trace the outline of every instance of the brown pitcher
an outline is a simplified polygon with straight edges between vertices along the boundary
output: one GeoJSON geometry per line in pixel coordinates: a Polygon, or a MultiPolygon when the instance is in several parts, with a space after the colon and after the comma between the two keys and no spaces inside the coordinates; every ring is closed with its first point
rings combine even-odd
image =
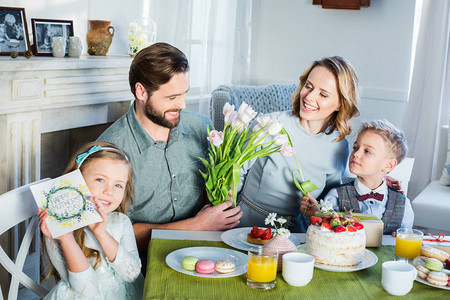
{"type": "Polygon", "coordinates": [[[108,51],[114,35],[115,30],[113,26],[110,26],[111,21],[99,20],[88,20],[89,24],[89,29],[87,33],[86,38],[88,49],[88,55],[106,55],[108,51]]]}

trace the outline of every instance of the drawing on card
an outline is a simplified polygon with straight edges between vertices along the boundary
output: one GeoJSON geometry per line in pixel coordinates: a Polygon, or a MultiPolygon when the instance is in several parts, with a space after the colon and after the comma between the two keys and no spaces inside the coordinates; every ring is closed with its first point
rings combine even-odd
{"type": "Polygon", "coordinates": [[[31,186],[31,190],[39,208],[43,209],[47,209],[48,213],[47,225],[53,237],[57,237],[61,235],[86,226],[90,224],[103,221],[97,211],[96,205],[89,199],[90,193],[79,169],[59,177],[33,186],[31,186]]]}

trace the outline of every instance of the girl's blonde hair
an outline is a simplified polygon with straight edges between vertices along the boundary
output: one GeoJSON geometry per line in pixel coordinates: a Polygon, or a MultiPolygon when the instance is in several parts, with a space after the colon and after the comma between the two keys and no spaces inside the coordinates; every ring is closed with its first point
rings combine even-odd
{"type": "Polygon", "coordinates": [[[352,131],[350,120],[354,117],[359,115],[359,111],[357,106],[360,96],[359,91],[358,78],[356,72],[353,67],[345,58],[338,56],[328,57],[313,62],[310,66],[299,78],[300,83],[296,90],[292,96],[292,103],[293,107],[292,111],[293,115],[300,117],[300,93],[306,83],[308,77],[314,68],[321,66],[330,71],[334,76],[336,80],[340,103],[341,105],[339,111],[335,111],[331,116],[329,123],[324,125],[320,132],[323,132],[328,135],[332,133],[336,130],[340,133],[339,137],[335,139],[336,143],[342,140],[352,131]]]}
{"type": "MultiPolygon", "coordinates": [[[[114,144],[97,140],[96,142],[91,142],[84,145],[73,155],[69,163],[62,174],[68,173],[80,168],[81,174],[90,163],[96,159],[108,159],[121,161],[127,164],[128,168],[128,177],[124,192],[124,196],[122,201],[115,211],[120,212],[125,214],[129,206],[133,201],[134,185],[133,180],[132,167],[125,152],[124,152],[114,144]],[[89,155],[79,165],[76,161],[80,154],[87,153],[93,146],[99,146],[102,148],[114,148],[112,149],[101,149],[89,155]]],[[[101,259],[99,251],[88,247],[85,244],[85,232],[83,227],[72,232],[76,241],[87,258],[95,258],[95,262],[93,268],[96,269],[101,259]]],[[[54,267],[52,265],[49,274],[59,278],[59,275],[54,267]]]]}

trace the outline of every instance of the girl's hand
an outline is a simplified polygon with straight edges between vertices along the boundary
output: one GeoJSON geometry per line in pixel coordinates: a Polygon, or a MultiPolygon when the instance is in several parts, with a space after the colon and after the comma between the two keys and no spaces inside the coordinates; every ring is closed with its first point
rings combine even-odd
{"type": "Polygon", "coordinates": [[[106,231],[106,227],[109,221],[107,214],[104,211],[97,197],[90,197],[90,200],[94,202],[96,204],[98,212],[102,218],[103,221],[89,225],[89,228],[95,236],[102,234],[106,231]]]}
{"type": "MultiPolygon", "coordinates": [[[[48,217],[48,213],[47,209],[41,210],[43,209],[38,208],[38,214],[39,222],[39,226],[43,235],[50,239],[53,239],[52,235],[51,234],[49,230],[47,225],[46,220],[48,217]]],[[[74,234],[71,232],[64,234],[54,239],[61,240],[63,240],[71,237],[74,234]]]]}
{"type": "Polygon", "coordinates": [[[47,209],[41,210],[43,209],[38,208],[39,227],[40,227],[42,234],[48,238],[52,239],[52,237],[46,223],[46,219],[48,218],[48,213],[47,209]]]}

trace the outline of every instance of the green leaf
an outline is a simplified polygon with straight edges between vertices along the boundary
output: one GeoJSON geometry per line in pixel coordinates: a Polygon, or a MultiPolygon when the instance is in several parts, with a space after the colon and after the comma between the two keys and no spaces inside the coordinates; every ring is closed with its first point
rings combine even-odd
{"type": "Polygon", "coordinates": [[[301,191],[304,196],[306,194],[303,194],[301,185],[300,184],[296,178],[294,174],[294,172],[297,170],[293,170],[292,172],[292,176],[295,184],[298,190],[299,189],[301,191]]]}
{"type": "Polygon", "coordinates": [[[238,163],[234,163],[236,164],[233,164],[233,173],[232,178],[233,186],[232,184],[233,192],[232,190],[233,196],[232,194],[233,198],[234,207],[236,207],[237,192],[240,178],[240,168],[238,163]]]}
{"type": "Polygon", "coordinates": [[[198,157],[201,161],[206,167],[207,169],[211,168],[209,162],[205,159],[201,157],[198,157]]]}
{"type": "Polygon", "coordinates": [[[308,181],[304,181],[301,185],[303,189],[305,192],[305,193],[314,191],[315,190],[319,188],[313,184],[310,180],[306,180],[308,181]]]}
{"type": "Polygon", "coordinates": [[[205,181],[207,179],[208,175],[204,173],[199,169],[199,171],[204,179],[205,181]]]}

